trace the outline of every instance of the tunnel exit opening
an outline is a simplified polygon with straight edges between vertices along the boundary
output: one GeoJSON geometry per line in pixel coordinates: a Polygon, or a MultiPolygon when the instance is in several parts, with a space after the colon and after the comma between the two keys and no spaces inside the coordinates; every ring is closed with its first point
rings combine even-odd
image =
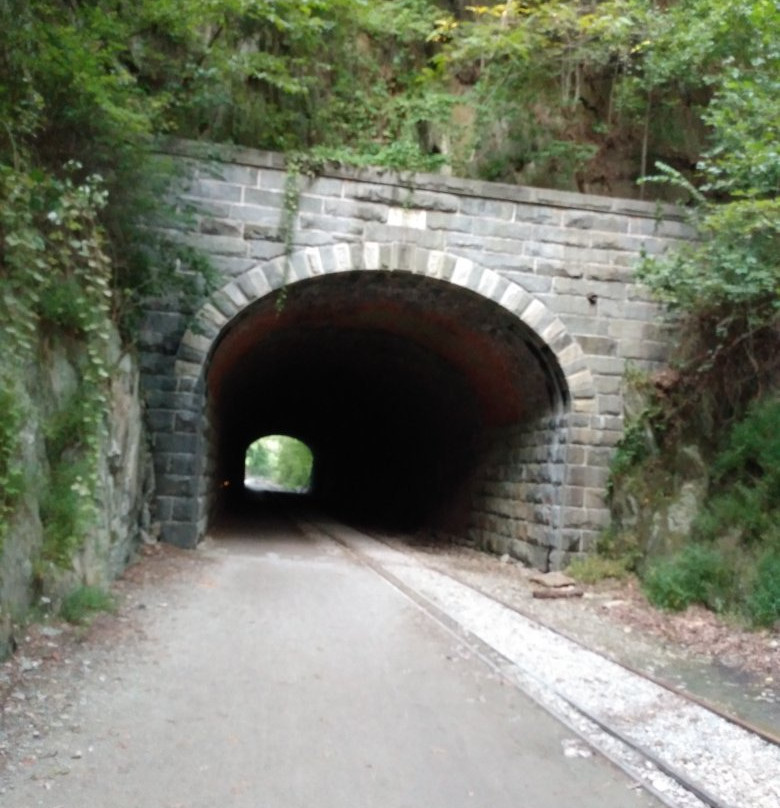
{"type": "Polygon", "coordinates": [[[278,491],[292,493],[306,493],[309,489],[312,475],[313,457],[311,449],[303,442],[288,435],[268,435],[253,441],[245,450],[244,479],[244,487],[252,491],[278,491]]]}

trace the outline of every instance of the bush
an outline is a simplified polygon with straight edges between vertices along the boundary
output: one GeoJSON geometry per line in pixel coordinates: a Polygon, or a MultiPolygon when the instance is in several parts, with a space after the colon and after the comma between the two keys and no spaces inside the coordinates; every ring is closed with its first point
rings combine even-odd
{"type": "Polygon", "coordinates": [[[713,462],[713,483],[716,490],[694,524],[695,534],[700,538],[712,540],[724,535],[728,531],[733,532],[744,546],[768,546],[777,540],[780,511],[780,429],[780,400],[771,397],[751,404],[745,417],[732,428],[725,446],[713,462]]]}
{"type": "Polygon", "coordinates": [[[773,550],[766,554],[759,562],[752,590],[746,601],[746,611],[753,625],[770,627],[780,619],[780,550],[773,550]]]}
{"type": "Polygon", "coordinates": [[[60,611],[62,618],[71,623],[78,625],[88,624],[99,612],[113,612],[116,608],[115,598],[109,593],[97,587],[91,586],[81,586],[73,591],[64,599],[60,611]]]}
{"type": "Polygon", "coordinates": [[[680,611],[695,603],[699,603],[719,612],[724,610],[730,599],[735,575],[721,552],[713,548],[697,544],[690,544],[677,554],[657,561],[648,568],[643,583],[646,594],[654,605],[673,611],[680,611]]]}

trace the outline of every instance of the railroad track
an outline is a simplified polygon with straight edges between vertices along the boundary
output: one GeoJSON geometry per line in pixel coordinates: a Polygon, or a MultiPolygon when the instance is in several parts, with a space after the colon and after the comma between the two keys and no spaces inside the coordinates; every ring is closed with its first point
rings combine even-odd
{"type": "Polygon", "coordinates": [[[588,754],[589,746],[599,751],[670,808],[778,808],[780,804],[780,739],[673,686],[591,650],[472,583],[464,581],[453,572],[434,569],[391,542],[330,520],[316,518],[298,523],[306,533],[336,541],[408,597],[508,681],[524,691],[576,733],[587,746],[573,747],[571,754],[588,754]]]}

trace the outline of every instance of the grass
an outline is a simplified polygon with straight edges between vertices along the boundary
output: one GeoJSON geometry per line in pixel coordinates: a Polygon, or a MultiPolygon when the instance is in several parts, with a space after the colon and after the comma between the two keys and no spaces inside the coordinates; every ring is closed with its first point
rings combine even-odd
{"type": "Polygon", "coordinates": [[[116,601],[112,595],[99,587],[89,586],[81,586],[66,596],[60,608],[60,616],[68,622],[77,625],[88,625],[97,614],[105,612],[113,613],[116,609],[116,601]]]}
{"type": "Polygon", "coordinates": [[[565,571],[577,580],[586,584],[594,584],[606,579],[614,579],[621,580],[626,578],[629,574],[626,560],[609,558],[598,555],[593,555],[583,558],[576,558],[565,571]]]}

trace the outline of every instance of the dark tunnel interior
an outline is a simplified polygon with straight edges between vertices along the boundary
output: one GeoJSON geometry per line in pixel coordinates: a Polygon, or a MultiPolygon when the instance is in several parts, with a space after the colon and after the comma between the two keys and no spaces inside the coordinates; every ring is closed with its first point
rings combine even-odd
{"type": "Polygon", "coordinates": [[[244,497],[244,456],[249,443],[268,434],[286,434],[307,443],[314,455],[310,494],[317,506],[343,518],[395,528],[438,526],[454,532],[465,526],[470,491],[480,459],[499,427],[519,424],[551,410],[561,393],[553,368],[538,340],[521,322],[491,302],[446,283],[404,274],[355,272],[323,277],[288,286],[283,294],[269,295],[244,311],[222,334],[209,363],[208,394],[217,514],[226,511],[237,497],[244,497]]]}

